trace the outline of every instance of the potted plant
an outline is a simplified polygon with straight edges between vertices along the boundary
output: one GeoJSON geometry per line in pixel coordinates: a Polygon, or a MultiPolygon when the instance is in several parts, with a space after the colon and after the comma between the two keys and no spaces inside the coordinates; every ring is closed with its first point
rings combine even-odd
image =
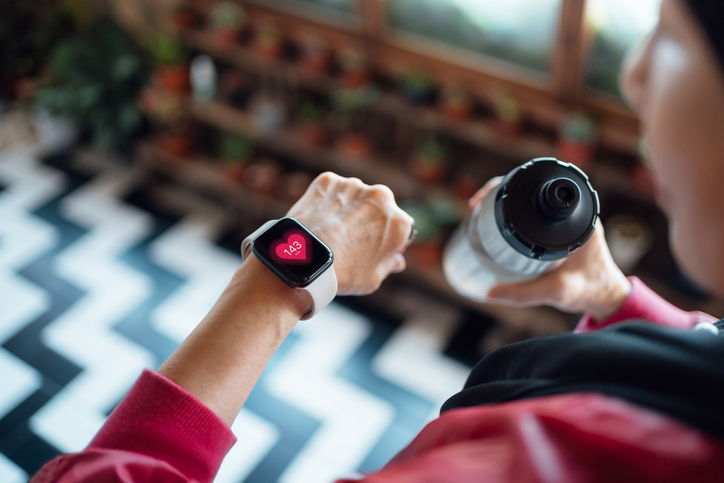
{"type": "Polygon", "coordinates": [[[580,167],[584,167],[591,162],[595,151],[595,146],[597,138],[597,128],[595,120],[591,116],[581,113],[574,113],[565,118],[561,124],[559,129],[558,150],[558,155],[561,160],[575,164],[580,167]]]}
{"type": "Polygon", "coordinates": [[[411,71],[402,75],[398,82],[399,88],[405,98],[410,102],[414,104],[422,104],[430,100],[434,87],[433,81],[430,75],[422,71],[411,71]]]}
{"type": "Polygon", "coordinates": [[[444,117],[453,121],[465,121],[470,119],[472,113],[473,105],[472,99],[469,93],[463,88],[453,86],[449,86],[442,89],[440,95],[439,108],[444,117]]]}
{"type": "Polygon", "coordinates": [[[284,38],[280,29],[273,25],[268,24],[260,26],[257,32],[254,45],[254,48],[258,55],[263,59],[273,61],[279,60],[284,52],[284,38]]]}
{"type": "Polygon", "coordinates": [[[451,188],[454,194],[463,200],[467,200],[475,194],[483,185],[487,179],[485,171],[478,163],[471,163],[466,165],[454,175],[451,188]]]}
{"type": "Polygon", "coordinates": [[[408,164],[410,172],[417,178],[424,182],[435,184],[440,182],[445,177],[446,171],[446,166],[447,148],[445,144],[433,137],[429,137],[422,142],[418,144],[413,155],[408,164]]]}
{"type": "Polygon", "coordinates": [[[320,39],[316,39],[312,38],[307,40],[300,45],[300,65],[307,72],[318,75],[324,75],[328,73],[330,69],[331,63],[330,49],[327,43],[320,39]]]}
{"type": "Polygon", "coordinates": [[[339,52],[337,57],[337,61],[340,67],[342,80],[341,84],[344,89],[357,89],[372,83],[372,77],[368,68],[366,60],[362,54],[358,51],[353,49],[346,49],[339,52]]]}
{"type": "Polygon", "coordinates": [[[354,89],[338,89],[332,96],[333,105],[337,108],[330,117],[330,124],[338,133],[335,140],[335,148],[343,154],[352,158],[361,159],[369,157],[374,149],[374,142],[366,132],[368,124],[365,120],[364,109],[376,101],[379,92],[369,85],[354,89]]]}
{"type": "Polygon", "coordinates": [[[263,159],[254,163],[247,167],[244,179],[244,183],[246,187],[258,194],[267,197],[276,197],[276,192],[278,187],[281,174],[281,168],[278,162],[271,159],[263,159]]]}
{"type": "Polygon", "coordinates": [[[140,108],[148,117],[155,131],[153,142],[158,150],[176,157],[185,157],[193,149],[193,132],[191,128],[191,122],[188,115],[183,108],[181,97],[174,93],[155,89],[147,89],[140,98],[138,103],[140,108]]]}
{"type": "Polygon", "coordinates": [[[209,25],[215,37],[220,43],[231,44],[237,44],[240,40],[247,22],[247,15],[243,8],[234,2],[226,1],[222,1],[215,6],[210,12],[208,20],[209,25]]]}
{"type": "Polygon", "coordinates": [[[39,106],[53,113],[73,119],[79,127],[90,133],[93,143],[101,149],[114,150],[124,150],[131,146],[131,139],[143,127],[144,119],[137,105],[137,99],[148,80],[148,70],[132,39],[110,18],[105,18],[95,24],[77,38],[64,41],[57,45],[51,54],[48,77],[37,91],[34,98],[39,106]]]}
{"type": "Polygon", "coordinates": [[[153,85],[159,89],[171,92],[182,93],[188,92],[190,88],[189,71],[186,54],[177,39],[166,34],[157,31],[149,33],[146,37],[145,42],[147,49],[150,53],[154,61],[155,67],[153,78],[153,85]]]}
{"type": "Polygon", "coordinates": [[[229,178],[238,183],[243,182],[245,168],[253,154],[253,146],[251,141],[246,137],[236,133],[228,132],[222,132],[218,140],[218,154],[224,165],[224,171],[229,178]]]}
{"type": "Polygon", "coordinates": [[[401,203],[401,208],[409,214],[415,221],[415,225],[417,232],[416,236],[413,242],[407,249],[405,253],[406,258],[414,264],[422,266],[439,266],[441,262],[444,245],[444,234],[443,227],[437,222],[430,208],[427,204],[418,202],[401,203]]]}
{"type": "Polygon", "coordinates": [[[328,133],[324,120],[324,113],[321,107],[310,100],[305,100],[300,106],[295,117],[296,123],[295,130],[300,138],[310,145],[321,146],[327,141],[328,133]]]}
{"type": "Polygon", "coordinates": [[[172,22],[179,31],[186,30],[195,26],[198,24],[199,18],[198,12],[194,9],[191,3],[187,0],[180,0],[173,6],[172,17],[172,22]]]}
{"type": "Polygon", "coordinates": [[[493,126],[496,132],[502,136],[511,138],[519,136],[522,130],[522,123],[523,115],[519,104],[515,97],[505,92],[498,92],[493,99],[493,108],[495,115],[493,126]]]}
{"type": "Polygon", "coordinates": [[[291,206],[302,197],[313,180],[312,176],[305,172],[301,171],[295,171],[282,176],[280,181],[281,189],[281,194],[285,203],[289,206],[291,206]]]}

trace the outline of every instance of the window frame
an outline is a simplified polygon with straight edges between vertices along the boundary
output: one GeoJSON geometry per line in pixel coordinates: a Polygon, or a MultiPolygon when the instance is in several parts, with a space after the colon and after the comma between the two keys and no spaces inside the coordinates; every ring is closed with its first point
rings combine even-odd
{"type": "Polygon", "coordinates": [[[542,82],[520,72],[535,72],[492,57],[486,57],[485,65],[474,60],[475,54],[467,55],[464,50],[453,46],[437,47],[433,39],[420,48],[388,32],[387,0],[356,0],[360,21],[358,26],[342,25],[325,17],[313,15],[295,8],[258,0],[243,0],[244,5],[253,16],[278,23],[292,39],[308,38],[313,30],[339,47],[352,47],[360,50],[373,60],[375,67],[389,75],[396,75],[408,69],[417,68],[430,72],[439,82],[459,84],[481,99],[490,101],[490,93],[504,88],[526,105],[528,118],[546,128],[556,129],[561,120],[573,111],[585,111],[595,116],[599,122],[599,138],[603,146],[633,155],[638,151],[640,125],[634,112],[615,98],[593,93],[585,88],[585,74],[595,33],[585,20],[587,0],[562,0],[550,74],[542,82]]]}

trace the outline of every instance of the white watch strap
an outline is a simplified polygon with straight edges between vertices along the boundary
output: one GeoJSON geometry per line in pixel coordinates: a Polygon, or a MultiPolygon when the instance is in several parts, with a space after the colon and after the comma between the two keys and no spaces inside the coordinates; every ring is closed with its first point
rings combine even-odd
{"type": "Polygon", "coordinates": [[[242,261],[244,261],[248,258],[251,253],[252,246],[252,242],[261,234],[279,220],[274,219],[268,221],[250,235],[245,238],[242,243],[241,247],[241,251],[242,261]]]}
{"type": "MultiPolygon", "coordinates": [[[[336,274],[334,270],[334,263],[329,268],[322,273],[316,280],[306,287],[295,289],[308,292],[311,296],[313,303],[312,309],[300,319],[306,320],[314,316],[333,300],[337,293],[338,287],[336,274]]],[[[260,235],[278,221],[277,219],[268,221],[243,240],[241,247],[241,252],[242,260],[245,261],[251,255],[252,249],[252,242],[260,235]]]]}
{"type": "Polygon", "coordinates": [[[337,294],[338,285],[336,275],[334,268],[334,263],[307,287],[296,289],[306,291],[310,294],[313,301],[313,305],[311,310],[300,319],[306,320],[314,316],[331,302],[337,294]]]}

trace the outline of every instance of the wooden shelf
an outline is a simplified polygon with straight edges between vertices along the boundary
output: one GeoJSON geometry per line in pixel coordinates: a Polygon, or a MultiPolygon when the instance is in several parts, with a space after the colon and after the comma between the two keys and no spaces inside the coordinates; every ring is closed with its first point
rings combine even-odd
{"type": "Polygon", "coordinates": [[[381,158],[366,158],[362,159],[345,155],[329,148],[309,145],[288,128],[270,134],[259,131],[245,112],[217,102],[201,103],[188,99],[186,105],[192,117],[201,122],[225,130],[243,134],[255,142],[277,153],[293,157],[308,169],[320,171],[330,170],[342,175],[357,177],[371,184],[381,183],[390,187],[399,198],[426,198],[432,195],[451,196],[446,190],[425,185],[406,173],[394,160],[381,158]]]}
{"type": "Polygon", "coordinates": [[[224,174],[218,162],[208,157],[196,155],[189,157],[181,157],[172,155],[157,148],[152,143],[141,143],[138,148],[137,162],[144,169],[169,177],[175,182],[214,200],[242,208],[250,214],[261,219],[277,218],[283,216],[288,209],[287,205],[273,198],[260,196],[245,189],[224,174]]]}
{"type": "MultiPolygon", "coordinates": [[[[218,162],[209,157],[198,155],[187,157],[179,157],[164,152],[150,143],[141,143],[138,148],[136,158],[139,166],[143,169],[166,176],[178,184],[189,188],[224,205],[242,208],[246,213],[260,221],[282,217],[288,210],[288,206],[272,198],[263,197],[249,191],[227,177],[218,162]]],[[[448,300],[496,319],[515,328],[523,328],[535,325],[540,326],[534,330],[541,335],[565,331],[571,329],[570,316],[550,308],[520,309],[476,303],[457,294],[446,282],[441,267],[418,264],[408,258],[408,267],[403,273],[392,275],[392,277],[420,286],[439,294],[448,300]]]]}
{"type": "MultiPolygon", "coordinates": [[[[397,94],[384,93],[368,108],[372,111],[391,116],[398,120],[421,128],[437,130],[448,136],[505,156],[517,158],[522,162],[538,157],[547,156],[555,156],[557,151],[555,144],[541,136],[528,135],[517,138],[505,138],[496,133],[491,122],[479,119],[462,122],[449,121],[434,108],[412,106],[397,94]]],[[[265,76],[281,78],[289,87],[300,86],[318,93],[328,95],[341,86],[337,78],[311,73],[292,62],[284,60],[270,61],[262,59],[252,51],[241,46],[221,43],[211,35],[201,30],[187,30],[182,35],[182,40],[189,47],[248,72],[265,76]]],[[[620,134],[616,136],[615,149],[624,149],[628,154],[637,155],[638,137],[620,134]]]]}

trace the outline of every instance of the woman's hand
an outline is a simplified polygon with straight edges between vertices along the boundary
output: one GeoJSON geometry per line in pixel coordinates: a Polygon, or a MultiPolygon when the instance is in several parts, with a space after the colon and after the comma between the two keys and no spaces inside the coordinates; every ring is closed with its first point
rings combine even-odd
{"type": "MultiPolygon", "coordinates": [[[[619,268],[615,265],[605,240],[603,228],[599,220],[591,237],[584,245],[572,254],[557,268],[537,279],[527,282],[497,285],[490,289],[487,297],[489,303],[509,305],[519,307],[546,305],[552,306],[567,312],[590,312],[597,321],[603,321],[615,313],[625,302],[631,290],[630,284],[619,268]]],[[[485,197],[487,193],[501,182],[502,178],[493,178],[468,201],[472,208],[485,197]]]]}
{"type": "Polygon", "coordinates": [[[296,218],[330,247],[334,255],[334,267],[338,281],[338,294],[343,295],[360,295],[374,292],[389,274],[402,271],[406,265],[402,254],[408,245],[413,223],[412,218],[397,206],[392,192],[388,187],[381,185],[368,186],[356,178],[343,178],[329,171],[317,177],[310,185],[305,193],[288,212],[287,216],[296,218]]]}

